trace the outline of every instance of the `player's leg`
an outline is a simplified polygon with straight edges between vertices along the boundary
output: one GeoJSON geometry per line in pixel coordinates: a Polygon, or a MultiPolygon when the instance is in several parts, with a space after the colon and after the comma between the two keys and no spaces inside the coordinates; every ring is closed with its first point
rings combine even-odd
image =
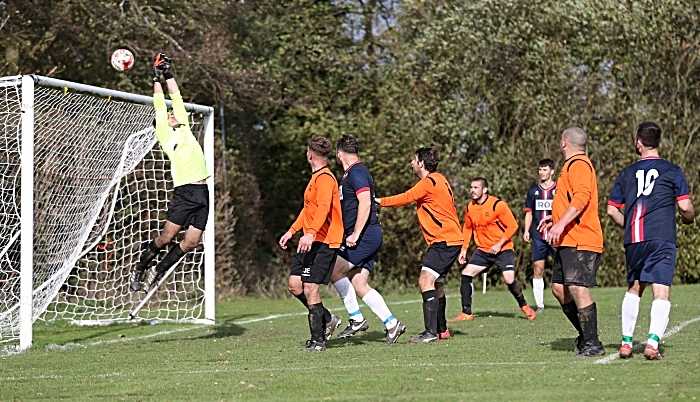
{"type": "Polygon", "coordinates": [[[652,303],[648,338],[644,353],[645,358],[649,360],[661,360],[662,358],[659,352],[659,341],[663,336],[668,324],[671,306],[670,299],[670,289],[675,271],[676,257],[676,245],[672,243],[663,241],[644,242],[647,246],[647,261],[640,275],[640,282],[651,284],[654,299],[652,303]]]}
{"type": "Polygon", "coordinates": [[[331,281],[338,292],[341,299],[349,315],[349,324],[347,328],[338,335],[341,338],[349,337],[354,335],[358,332],[368,329],[368,324],[361,312],[357,299],[356,290],[352,283],[348,277],[348,273],[355,265],[348,261],[343,251],[340,251],[335,263],[332,276],[331,281]]]}
{"type": "Polygon", "coordinates": [[[589,287],[597,286],[596,278],[597,270],[600,264],[600,253],[582,250],[570,249],[568,253],[563,253],[562,258],[564,269],[564,280],[575,303],[578,311],[578,318],[581,326],[584,348],[579,350],[578,357],[592,357],[601,355],[605,353],[604,348],[598,337],[597,306],[589,291],[589,287]]]}
{"type": "Polygon", "coordinates": [[[172,241],[179,232],[181,228],[181,226],[166,220],[164,227],[160,235],[158,236],[144,247],[144,250],[141,255],[139,261],[131,272],[130,285],[132,291],[139,291],[141,287],[141,283],[144,279],[144,273],[150,264],[157,256],[163,248],[166,245],[172,241]]]}
{"type": "Polygon", "coordinates": [[[340,319],[334,316],[328,322],[327,310],[323,305],[319,291],[320,285],[327,285],[330,281],[337,255],[337,249],[331,249],[327,244],[319,242],[314,242],[309,253],[314,253],[313,261],[309,267],[303,271],[301,276],[303,284],[304,292],[309,308],[308,318],[311,337],[310,341],[303,351],[320,351],[325,350],[325,341],[331,338],[333,332],[340,324],[340,319]]]}
{"type": "Polygon", "coordinates": [[[500,270],[510,292],[516,300],[528,320],[533,320],[536,318],[536,314],[528,305],[523,295],[521,286],[515,277],[514,256],[514,252],[511,250],[506,250],[497,254],[496,263],[500,270]]]}
{"type": "Polygon", "coordinates": [[[444,281],[445,277],[441,275],[441,277],[437,279],[435,284],[438,298],[438,315],[437,324],[438,336],[439,340],[442,339],[450,339],[451,335],[447,326],[446,311],[446,298],[444,290],[444,281]]]}
{"type": "Polygon", "coordinates": [[[577,331],[576,345],[574,349],[574,354],[577,354],[584,346],[582,331],[578,316],[578,310],[567,286],[564,285],[564,277],[562,261],[562,254],[566,254],[570,248],[563,247],[558,249],[554,259],[554,264],[552,270],[552,283],[551,287],[552,293],[559,302],[563,312],[567,318],[577,331]]]}
{"type": "Polygon", "coordinates": [[[533,288],[533,293],[535,300],[537,310],[536,313],[541,313],[544,309],[544,282],[543,275],[544,277],[545,260],[547,256],[552,248],[547,242],[537,239],[532,239],[532,248],[533,274],[532,284],[533,288]]]}
{"type": "MultiPolygon", "coordinates": [[[[358,295],[364,302],[382,322],[385,326],[387,335],[384,344],[392,344],[406,331],[406,326],[401,322],[396,319],[387,305],[384,299],[378,291],[369,286],[368,281],[370,270],[364,267],[360,268],[357,267],[350,271],[351,282],[355,288],[358,295]]],[[[369,265],[373,266],[373,262],[369,265]]]]}
{"type": "Polygon", "coordinates": [[[473,283],[473,278],[481,272],[485,270],[492,265],[495,261],[494,257],[482,251],[477,249],[470,258],[462,272],[460,286],[460,290],[462,305],[462,311],[455,317],[448,320],[449,322],[466,321],[470,321],[474,319],[472,312],[472,298],[474,290],[473,283]]]}
{"type": "Polygon", "coordinates": [[[171,248],[167,255],[159,262],[153,270],[149,271],[147,281],[147,291],[156,286],[161,279],[169,269],[180,261],[184,257],[187,252],[195,248],[200,242],[203,231],[192,226],[189,226],[186,231],[184,239],[171,248]]]}
{"type": "Polygon", "coordinates": [[[640,284],[639,279],[644,262],[644,243],[630,244],[626,248],[626,264],[628,289],[624,296],[621,307],[621,323],[622,335],[621,346],[619,352],[620,358],[630,358],[633,354],[633,337],[638,317],[641,297],[644,289],[644,284],[640,284]]]}
{"type": "Polygon", "coordinates": [[[424,266],[421,271],[419,277],[419,286],[423,301],[424,326],[425,330],[416,337],[410,340],[411,343],[416,343],[435,342],[438,340],[437,331],[437,317],[439,306],[438,296],[435,287],[435,281],[440,275],[431,269],[424,266]]]}

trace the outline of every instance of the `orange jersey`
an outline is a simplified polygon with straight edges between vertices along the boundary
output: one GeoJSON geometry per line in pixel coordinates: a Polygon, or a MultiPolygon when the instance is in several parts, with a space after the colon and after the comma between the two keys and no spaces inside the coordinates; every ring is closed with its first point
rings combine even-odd
{"type": "Polygon", "coordinates": [[[322,242],[328,244],[330,248],[339,248],[343,238],[343,227],[338,185],[335,177],[328,167],[323,167],[313,173],[304,194],[304,207],[289,231],[295,233],[303,228],[304,234],[311,233],[315,235],[314,242],[322,242]]]}
{"type": "Polygon", "coordinates": [[[416,201],[418,219],[425,239],[429,245],[444,241],[449,246],[462,245],[462,237],[459,220],[454,203],[453,193],[448,182],[441,174],[433,172],[422,179],[411,189],[399,195],[381,198],[381,206],[393,207],[406,205],[416,201]]]}
{"type": "Polygon", "coordinates": [[[589,158],[581,154],[573,156],[566,161],[563,166],[557,182],[557,189],[553,201],[552,210],[553,222],[556,224],[570,206],[575,208],[581,212],[575,219],[566,226],[559,243],[553,246],[577,247],[577,249],[601,253],[603,249],[603,235],[598,213],[598,197],[596,173],[589,158]]]}
{"type": "Polygon", "coordinates": [[[488,196],[482,205],[473,200],[469,203],[465,209],[465,222],[463,228],[463,233],[464,243],[462,247],[463,251],[468,248],[473,234],[478,249],[488,253],[491,247],[497,243],[503,238],[508,239],[502,246],[501,251],[514,249],[511,237],[516,233],[518,226],[517,222],[512,212],[505,202],[493,196],[488,196]]]}

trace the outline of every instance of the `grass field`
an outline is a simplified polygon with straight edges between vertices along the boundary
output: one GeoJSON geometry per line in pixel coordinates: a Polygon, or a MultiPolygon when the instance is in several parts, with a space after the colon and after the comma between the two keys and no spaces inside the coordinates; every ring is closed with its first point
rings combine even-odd
{"type": "MultiPolygon", "coordinates": [[[[508,292],[496,291],[475,294],[476,321],[449,325],[454,338],[433,344],[409,345],[408,339],[422,330],[422,312],[419,294],[386,298],[394,314],[408,325],[408,331],[394,346],[383,346],[384,328],[367,307],[361,304],[371,329],[349,340],[331,339],[326,352],[304,353],[298,351],[309,336],[306,314],[297,300],[238,300],[217,304],[217,326],[173,324],[118,324],[102,327],[80,327],[61,322],[35,324],[34,346],[26,353],[2,356],[0,367],[0,400],[32,400],[55,399],[86,400],[381,400],[447,401],[468,400],[623,400],[700,399],[700,285],[673,287],[671,320],[661,348],[665,361],[647,362],[640,353],[628,362],[616,358],[620,332],[619,312],[624,290],[620,288],[593,289],[598,304],[600,335],[609,354],[592,360],[572,357],[575,333],[546,288],[546,311],[531,322],[527,321],[508,292]]],[[[651,293],[643,298],[635,343],[646,341],[651,293]]],[[[326,298],[325,304],[343,318],[342,330],[347,320],[339,299],[326,298]]],[[[448,317],[459,312],[458,292],[448,292],[448,317]]],[[[532,302],[530,288],[525,297],[532,302]]]]}

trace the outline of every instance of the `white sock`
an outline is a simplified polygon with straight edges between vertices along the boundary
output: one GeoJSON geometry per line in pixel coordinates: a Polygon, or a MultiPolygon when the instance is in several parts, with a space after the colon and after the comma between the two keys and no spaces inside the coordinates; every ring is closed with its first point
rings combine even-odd
{"type": "Polygon", "coordinates": [[[537,307],[544,307],[544,278],[537,279],[533,278],[532,282],[533,286],[533,292],[535,300],[537,307]]]}
{"type": "Polygon", "coordinates": [[[640,303],[641,298],[626,291],[622,304],[621,312],[622,334],[622,344],[628,344],[632,347],[632,340],[637,321],[640,303]]]}
{"type": "Polygon", "coordinates": [[[360,312],[359,303],[358,303],[355,290],[352,284],[348,278],[342,278],[342,279],[334,283],[334,285],[340,296],[351,319],[355,321],[360,322],[364,320],[362,313],[360,312]]]}
{"type": "Polygon", "coordinates": [[[385,302],[382,296],[374,289],[371,289],[362,299],[370,308],[385,325],[386,325],[387,329],[392,329],[397,325],[397,321],[392,314],[385,302]]]}
{"type": "Polygon", "coordinates": [[[655,300],[652,302],[649,332],[649,338],[647,343],[656,349],[658,349],[658,342],[664,335],[669,319],[671,305],[670,301],[662,300],[655,300]]]}

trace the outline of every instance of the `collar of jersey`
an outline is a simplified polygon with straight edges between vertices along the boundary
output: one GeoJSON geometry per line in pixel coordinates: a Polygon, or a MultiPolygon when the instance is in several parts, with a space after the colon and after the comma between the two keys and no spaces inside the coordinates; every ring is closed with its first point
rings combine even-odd
{"type": "Polygon", "coordinates": [[[344,175],[347,175],[348,171],[354,166],[359,163],[360,163],[362,162],[358,159],[357,161],[352,164],[344,171],[344,175]]]}
{"type": "Polygon", "coordinates": [[[327,168],[327,165],[324,166],[320,168],[315,171],[312,172],[312,174],[314,174],[324,169],[325,168],[327,168]]]}

